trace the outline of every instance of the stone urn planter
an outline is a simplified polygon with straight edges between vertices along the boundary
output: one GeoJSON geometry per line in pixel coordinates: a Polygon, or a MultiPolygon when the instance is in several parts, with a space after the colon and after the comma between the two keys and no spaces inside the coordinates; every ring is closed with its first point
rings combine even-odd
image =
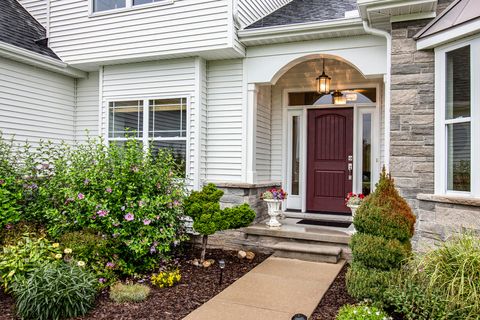
{"type": "Polygon", "coordinates": [[[347,204],[348,209],[349,207],[352,213],[352,218],[356,217],[355,216],[356,210],[358,209],[360,205],[349,204],[348,206],[347,204]]]}
{"type": "Polygon", "coordinates": [[[266,225],[270,227],[277,227],[277,228],[281,226],[281,224],[277,219],[277,218],[281,213],[281,209],[283,201],[284,200],[264,199],[268,207],[268,214],[270,218],[266,225]]]}

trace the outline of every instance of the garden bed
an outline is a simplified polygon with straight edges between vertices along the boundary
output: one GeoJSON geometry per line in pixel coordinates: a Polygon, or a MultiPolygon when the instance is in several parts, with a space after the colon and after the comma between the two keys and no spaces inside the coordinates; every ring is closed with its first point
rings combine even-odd
{"type": "Polygon", "coordinates": [[[343,268],[326,293],[315,310],[311,317],[312,320],[334,320],[339,310],[343,305],[348,304],[353,304],[357,302],[356,300],[349,295],[347,291],[345,279],[348,266],[347,263],[343,268]]]}
{"type": "MultiPolygon", "coordinates": [[[[237,252],[217,250],[208,250],[206,259],[212,259],[216,261],[214,265],[208,268],[197,267],[187,262],[192,256],[181,258],[179,267],[183,278],[179,284],[171,288],[160,289],[153,287],[147,300],[139,303],[131,303],[117,304],[110,300],[107,292],[101,293],[97,299],[95,308],[88,315],[75,319],[79,320],[100,319],[155,319],[172,320],[181,319],[213,297],[266,259],[268,255],[258,253],[251,262],[245,259],[241,260],[237,257],[237,252]],[[218,259],[224,259],[226,264],[223,277],[223,284],[219,285],[220,270],[218,264],[218,259]]],[[[0,320],[14,319],[14,300],[0,291],[0,320]]]]}

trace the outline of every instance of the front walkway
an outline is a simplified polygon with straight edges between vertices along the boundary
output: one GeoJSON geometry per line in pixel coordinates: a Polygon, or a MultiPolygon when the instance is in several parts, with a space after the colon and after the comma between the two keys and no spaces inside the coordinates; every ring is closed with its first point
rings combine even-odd
{"type": "Polygon", "coordinates": [[[263,319],[290,320],[294,314],[301,313],[310,316],[344,265],[344,260],[336,264],[308,262],[299,260],[270,257],[258,266],[199,308],[187,316],[184,320],[208,320],[212,319],[233,320],[252,320],[263,319]]]}

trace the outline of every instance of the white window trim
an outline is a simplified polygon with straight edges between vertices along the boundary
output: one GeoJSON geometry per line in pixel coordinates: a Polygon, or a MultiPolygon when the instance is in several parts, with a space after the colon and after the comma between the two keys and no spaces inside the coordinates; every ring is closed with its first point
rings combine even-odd
{"type": "Polygon", "coordinates": [[[435,51],[435,175],[434,173],[435,184],[434,191],[436,195],[450,196],[460,196],[474,198],[480,198],[480,168],[478,164],[480,160],[480,63],[477,59],[480,54],[480,36],[475,38],[471,38],[436,48],[435,51]],[[471,116],[464,118],[446,120],[445,116],[446,104],[446,54],[451,51],[461,48],[469,45],[471,49],[471,116]],[[446,125],[454,123],[463,123],[468,121],[471,125],[471,191],[469,192],[448,190],[448,178],[447,166],[448,162],[447,143],[447,132],[446,125]]]}
{"type": "Polygon", "coordinates": [[[110,138],[110,134],[109,130],[110,126],[110,119],[109,115],[111,102],[134,101],[143,101],[144,112],[143,115],[143,124],[142,137],[134,139],[141,141],[146,151],[151,141],[186,141],[185,168],[185,176],[187,180],[191,180],[191,176],[192,174],[190,166],[190,161],[191,159],[189,142],[191,135],[191,128],[190,124],[191,118],[191,97],[188,95],[175,95],[171,96],[153,96],[145,98],[133,97],[126,98],[124,97],[107,99],[105,103],[106,113],[106,131],[105,140],[107,145],[112,141],[127,141],[129,138],[110,138]],[[186,117],[185,121],[186,125],[186,137],[149,137],[148,127],[149,121],[149,114],[148,109],[150,100],[163,100],[166,99],[185,99],[185,103],[186,117]],[[146,107],[147,112],[144,111],[146,107]]]}
{"type": "Polygon", "coordinates": [[[124,12],[135,10],[144,9],[161,6],[173,4],[176,0],[164,0],[156,2],[149,3],[138,5],[133,5],[133,0],[126,0],[126,6],[122,8],[116,8],[102,11],[94,12],[94,0],[89,0],[89,17],[93,18],[94,17],[109,15],[124,12]]]}

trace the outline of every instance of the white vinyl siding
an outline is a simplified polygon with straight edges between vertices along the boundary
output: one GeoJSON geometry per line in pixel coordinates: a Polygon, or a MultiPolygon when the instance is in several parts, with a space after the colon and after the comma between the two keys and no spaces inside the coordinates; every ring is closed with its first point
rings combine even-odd
{"type": "Polygon", "coordinates": [[[257,103],[256,151],[256,162],[257,182],[263,182],[270,181],[271,175],[271,86],[260,86],[259,89],[257,103]]]}
{"type": "Polygon", "coordinates": [[[78,64],[103,61],[121,61],[158,56],[186,55],[194,52],[228,48],[232,47],[232,35],[228,33],[233,31],[229,28],[233,23],[231,0],[177,0],[170,4],[141,6],[126,10],[111,11],[107,14],[94,14],[89,17],[89,0],[63,0],[51,2],[50,27],[49,43],[51,48],[66,62],[72,64],[78,64]]]}
{"type": "Polygon", "coordinates": [[[48,71],[2,58],[0,58],[0,129],[6,137],[15,136],[15,141],[20,143],[27,140],[33,145],[37,143],[42,139],[58,143],[64,140],[70,144],[74,139],[74,79],[48,71]]]}
{"type": "Polygon", "coordinates": [[[242,181],[243,119],[243,61],[239,59],[234,60],[209,61],[207,65],[207,134],[206,157],[206,177],[207,181],[220,181],[235,182],[242,181]]]}
{"type": "Polygon", "coordinates": [[[45,27],[47,26],[47,1],[50,1],[48,0],[18,0],[19,3],[41,24],[45,27]]]}
{"type": "Polygon", "coordinates": [[[76,101],[75,122],[75,133],[77,141],[86,141],[87,136],[94,137],[99,135],[98,128],[99,104],[99,76],[98,72],[91,72],[86,79],[77,79],[77,86],[76,91],[77,97],[76,101]]]}
{"type": "Polygon", "coordinates": [[[195,95],[195,83],[196,77],[195,58],[168,60],[150,62],[110,66],[104,66],[103,71],[102,90],[103,94],[102,109],[102,133],[106,138],[107,134],[107,120],[108,102],[112,101],[175,98],[185,97],[188,101],[187,106],[187,116],[189,120],[187,124],[187,160],[186,166],[188,183],[192,185],[195,178],[195,162],[197,159],[195,152],[196,143],[195,139],[198,128],[195,121],[198,107],[195,95]]]}
{"type": "Polygon", "coordinates": [[[293,0],[237,0],[238,18],[240,22],[241,28],[245,27],[275,11],[279,8],[287,4],[293,0]]]}

